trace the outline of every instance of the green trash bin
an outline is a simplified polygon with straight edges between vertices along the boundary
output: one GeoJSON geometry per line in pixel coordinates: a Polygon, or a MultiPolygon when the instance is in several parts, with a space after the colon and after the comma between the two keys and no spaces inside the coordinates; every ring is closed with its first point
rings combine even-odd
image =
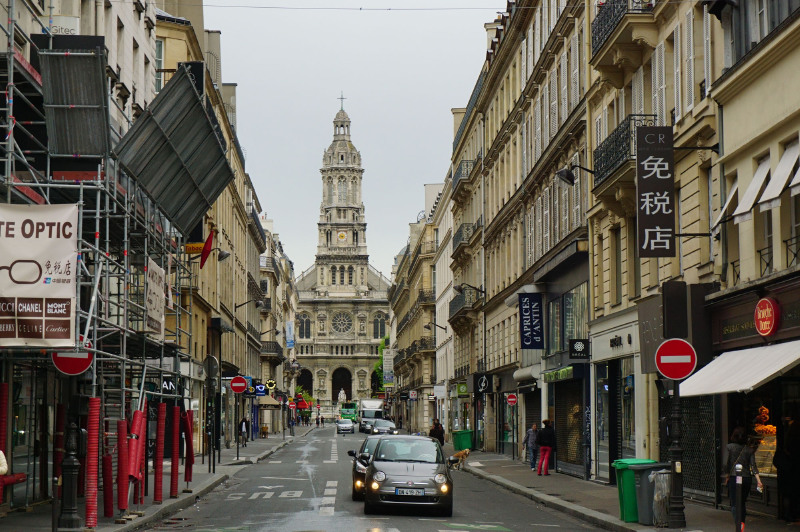
{"type": "Polygon", "coordinates": [[[453,444],[456,451],[460,451],[466,449],[472,449],[473,430],[461,430],[459,431],[453,431],[452,436],[453,440],[453,444]]]}
{"type": "Polygon", "coordinates": [[[656,463],[656,460],[631,458],[633,459],[621,459],[615,460],[612,464],[616,471],[616,475],[620,510],[620,519],[625,522],[638,522],[638,510],[637,505],[635,475],[629,466],[656,463]]]}

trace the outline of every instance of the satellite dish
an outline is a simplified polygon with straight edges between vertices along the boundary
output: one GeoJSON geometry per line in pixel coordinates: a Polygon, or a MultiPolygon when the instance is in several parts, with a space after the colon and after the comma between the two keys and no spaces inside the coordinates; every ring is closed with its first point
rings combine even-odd
{"type": "Polygon", "coordinates": [[[419,212],[417,216],[417,222],[418,222],[426,218],[426,212],[427,211],[423,210],[419,212]]]}

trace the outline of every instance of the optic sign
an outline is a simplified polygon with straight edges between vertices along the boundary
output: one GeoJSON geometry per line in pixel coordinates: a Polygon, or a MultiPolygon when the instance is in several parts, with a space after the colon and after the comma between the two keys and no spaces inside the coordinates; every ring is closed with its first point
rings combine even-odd
{"type": "MultiPolygon", "coordinates": [[[[89,351],[80,351],[76,352],[51,352],[51,358],[55,367],[62,373],[66,375],[75,376],[83,373],[91,366],[94,356],[93,352],[89,351]]],[[[92,346],[91,342],[83,342],[83,337],[81,334],[79,343],[84,347],[91,348],[92,346]]]]}
{"type": "Polygon", "coordinates": [[[693,373],[696,367],[697,361],[697,355],[692,345],[688,342],[682,339],[668,339],[661,343],[657,350],[655,356],[657,369],[664,377],[675,380],[680,380],[684,379],[693,373]]]}
{"type": "Polygon", "coordinates": [[[639,253],[640,257],[675,257],[675,250],[676,210],[675,206],[674,187],[673,131],[671,126],[636,126],[637,225],[639,253]]]}
{"type": "Polygon", "coordinates": [[[542,317],[543,299],[541,293],[521,293],[518,295],[519,309],[520,337],[522,349],[545,349],[542,317]]]}
{"type": "Polygon", "coordinates": [[[230,387],[233,392],[238,394],[244,392],[248,388],[248,384],[245,378],[241,376],[237,376],[232,379],[230,383],[230,387]]]}
{"type": "Polygon", "coordinates": [[[46,347],[75,348],[75,310],[76,278],[78,270],[77,238],[78,232],[78,205],[24,205],[2,204],[0,208],[0,347],[46,347]]]}
{"type": "Polygon", "coordinates": [[[755,327],[758,334],[765,337],[773,335],[777,331],[780,320],[780,307],[777,301],[772,298],[766,297],[759,300],[756,305],[754,315],[755,327]]]}

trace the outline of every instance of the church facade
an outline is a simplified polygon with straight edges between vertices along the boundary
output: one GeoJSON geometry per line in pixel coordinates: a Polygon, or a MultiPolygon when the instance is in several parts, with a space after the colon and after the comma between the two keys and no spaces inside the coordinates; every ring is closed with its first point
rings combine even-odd
{"type": "Polygon", "coordinates": [[[379,360],[378,349],[382,338],[388,333],[389,319],[388,289],[391,282],[369,264],[365,212],[362,196],[362,176],[361,155],[351,141],[349,117],[342,107],[335,116],[333,141],[324,153],[321,171],[322,197],[318,227],[318,243],[315,263],[298,277],[296,284],[299,298],[295,324],[295,355],[302,368],[296,383],[312,394],[322,407],[322,412],[336,414],[336,408],[343,398],[349,401],[375,396],[381,385],[374,367],[379,360]]]}

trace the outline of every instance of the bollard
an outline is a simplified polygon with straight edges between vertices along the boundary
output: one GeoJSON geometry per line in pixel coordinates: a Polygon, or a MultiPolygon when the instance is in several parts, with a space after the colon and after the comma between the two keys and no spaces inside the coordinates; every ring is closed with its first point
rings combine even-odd
{"type": "Polygon", "coordinates": [[[83,522],[77,511],[78,479],[78,475],[80,467],[80,463],[77,457],[78,445],[78,429],[76,423],[72,422],[67,426],[66,443],[65,447],[66,455],[62,463],[62,468],[63,488],[60,515],[58,521],[58,528],[81,528],[83,522]]]}
{"type": "Polygon", "coordinates": [[[737,532],[744,532],[744,524],[742,521],[742,493],[743,479],[742,474],[743,468],[742,464],[736,464],[734,468],[735,474],[735,494],[734,499],[735,503],[734,512],[734,516],[737,532]]]}

